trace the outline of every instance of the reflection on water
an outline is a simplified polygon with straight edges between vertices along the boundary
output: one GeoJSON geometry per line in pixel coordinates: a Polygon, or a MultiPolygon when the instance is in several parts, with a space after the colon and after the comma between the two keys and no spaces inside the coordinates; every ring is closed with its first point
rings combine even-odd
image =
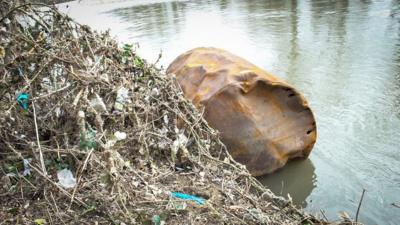
{"type": "Polygon", "coordinates": [[[267,185],[274,193],[287,197],[289,194],[295,204],[300,206],[304,208],[308,205],[306,200],[316,186],[316,182],[315,167],[310,159],[305,159],[303,160],[295,160],[288,164],[283,168],[279,170],[272,175],[267,175],[259,178],[259,181],[267,185]]]}
{"type": "Polygon", "coordinates": [[[287,167],[274,174],[261,178],[262,182],[277,193],[290,194],[296,202],[310,212],[318,213],[322,208],[329,219],[336,219],[339,211],[344,210],[354,217],[362,190],[367,189],[360,215],[361,221],[370,224],[398,224],[400,220],[400,209],[390,204],[400,202],[400,16],[400,0],[374,1],[365,0],[351,1],[312,0],[297,1],[293,0],[245,1],[234,0],[214,1],[199,0],[195,1],[172,1],[148,0],[146,5],[138,5],[138,1],[114,0],[112,4],[106,4],[107,0],[91,0],[67,4],[71,6],[67,11],[80,22],[102,30],[111,28],[111,32],[122,42],[140,42],[139,54],[155,62],[161,49],[164,55],[160,62],[165,67],[177,56],[183,52],[198,46],[213,46],[226,49],[246,59],[286,80],[304,93],[316,115],[319,137],[309,160],[301,160],[290,163],[287,167]]]}

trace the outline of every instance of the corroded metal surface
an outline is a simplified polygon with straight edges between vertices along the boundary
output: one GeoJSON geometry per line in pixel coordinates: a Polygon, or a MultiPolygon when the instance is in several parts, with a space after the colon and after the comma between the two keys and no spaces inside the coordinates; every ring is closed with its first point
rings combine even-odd
{"type": "Polygon", "coordinates": [[[189,99],[198,107],[205,107],[204,115],[209,124],[220,132],[222,140],[227,147],[231,155],[239,162],[245,165],[254,176],[270,173],[283,166],[289,159],[299,157],[307,157],[311,151],[316,140],[316,126],[314,116],[305,99],[298,91],[288,84],[241,58],[221,49],[211,48],[197,48],[183,54],[173,61],[167,70],[167,74],[175,75],[185,95],[189,99]]]}

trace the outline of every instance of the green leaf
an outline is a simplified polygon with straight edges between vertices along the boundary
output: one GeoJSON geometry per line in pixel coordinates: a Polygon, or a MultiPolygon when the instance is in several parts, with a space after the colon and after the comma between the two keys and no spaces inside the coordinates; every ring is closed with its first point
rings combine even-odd
{"type": "Polygon", "coordinates": [[[16,207],[12,208],[9,208],[7,211],[13,215],[14,215],[14,216],[18,214],[18,210],[20,210],[16,207]]]}
{"type": "Polygon", "coordinates": [[[0,58],[4,58],[5,56],[5,51],[4,47],[0,46],[0,58]]]}
{"type": "Polygon", "coordinates": [[[34,222],[36,225],[44,225],[46,221],[45,219],[39,218],[40,219],[35,219],[34,222]]]}
{"type": "Polygon", "coordinates": [[[138,67],[143,67],[144,63],[142,59],[138,57],[135,57],[134,60],[134,65],[138,67]]]}
{"type": "Polygon", "coordinates": [[[89,129],[85,132],[81,133],[80,137],[80,141],[79,146],[81,150],[85,150],[96,149],[97,145],[97,143],[95,137],[96,133],[95,130],[89,129]]]}
{"type": "Polygon", "coordinates": [[[106,173],[106,174],[101,175],[100,179],[101,183],[106,184],[107,184],[107,185],[111,183],[111,178],[110,174],[106,173]]]}
{"type": "Polygon", "coordinates": [[[161,223],[161,217],[159,215],[155,215],[152,217],[152,221],[154,225],[160,225],[161,223]]]}
{"type": "Polygon", "coordinates": [[[124,44],[123,47],[124,50],[127,51],[131,51],[133,47],[133,45],[131,44],[124,44]]]}
{"type": "Polygon", "coordinates": [[[96,210],[96,206],[95,205],[91,205],[89,206],[82,212],[81,216],[89,213],[96,210]]]}
{"type": "Polygon", "coordinates": [[[123,55],[124,57],[128,57],[132,55],[132,51],[133,45],[129,44],[124,44],[123,47],[123,55]]]}
{"type": "Polygon", "coordinates": [[[58,159],[56,159],[55,162],[55,167],[57,171],[64,169],[68,169],[69,167],[68,161],[67,163],[64,159],[60,158],[58,159]]]}

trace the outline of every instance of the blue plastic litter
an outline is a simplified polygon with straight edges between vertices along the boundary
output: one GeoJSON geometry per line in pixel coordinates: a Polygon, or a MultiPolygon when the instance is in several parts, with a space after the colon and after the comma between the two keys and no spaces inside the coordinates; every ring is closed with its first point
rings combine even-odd
{"type": "Polygon", "coordinates": [[[24,109],[26,110],[28,107],[29,98],[29,94],[27,93],[20,93],[17,98],[17,101],[20,106],[24,109]]]}
{"type": "Polygon", "coordinates": [[[202,205],[206,204],[205,203],[205,199],[203,199],[203,198],[191,195],[178,192],[171,192],[171,196],[182,199],[194,201],[199,204],[202,205]]]}

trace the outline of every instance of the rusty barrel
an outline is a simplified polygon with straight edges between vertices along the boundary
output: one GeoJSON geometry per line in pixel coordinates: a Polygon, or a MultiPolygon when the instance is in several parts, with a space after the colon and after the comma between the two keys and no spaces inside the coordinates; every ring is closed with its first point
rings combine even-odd
{"type": "Polygon", "coordinates": [[[185,95],[189,99],[198,107],[204,107],[204,117],[211,126],[219,131],[223,142],[227,147],[229,152],[235,160],[245,165],[252,175],[258,176],[270,173],[285,165],[289,159],[300,157],[307,157],[310,153],[316,140],[316,123],[312,112],[303,96],[293,87],[285,82],[245,60],[224,50],[215,48],[196,48],[181,55],[170,64],[166,74],[175,76],[185,95]]]}

